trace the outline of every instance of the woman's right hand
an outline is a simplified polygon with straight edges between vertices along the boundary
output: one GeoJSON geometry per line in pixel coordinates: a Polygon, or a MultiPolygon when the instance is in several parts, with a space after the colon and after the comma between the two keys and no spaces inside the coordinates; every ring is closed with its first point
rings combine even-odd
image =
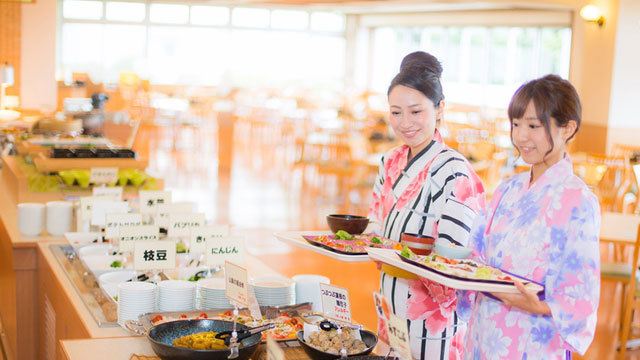
{"type": "Polygon", "coordinates": [[[374,260],[374,261],[376,265],[377,270],[381,270],[383,262],[378,261],[374,260]]]}

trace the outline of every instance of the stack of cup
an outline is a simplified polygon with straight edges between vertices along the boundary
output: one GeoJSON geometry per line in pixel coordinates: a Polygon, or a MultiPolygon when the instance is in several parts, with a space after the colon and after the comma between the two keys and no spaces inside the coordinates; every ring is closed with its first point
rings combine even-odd
{"type": "Polygon", "coordinates": [[[71,231],[73,206],[71,202],[61,201],[52,201],[46,203],[46,229],[49,234],[53,236],[63,236],[67,232],[71,231]]]}
{"type": "Polygon", "coordinates": [[[312,302],[312,310],[318,312],[322,312],[322,306],[320,288],[320,284],[330,284],[330,279],[324,276],[318,275],[308,275],[296,275],[292,278],[295,284],[296,303],[312,302]]]}
{"type": "Polygon", "coordinates": [[[18,206],[18,229],[20,233],[26,236],[36,236],[41,234],[44,228],[44,205],[40,203],[20,203],[18,206]]]}
{"type": "Polygon", "coordinates": [[[158,307],[160,311],[189,311],[194,309],[196,293],[196,284],[193,282],[182,280],[166,280],[158,283],[159,294],[158,297],[158,307]]]}
{"type": "Polygon", "coordinates": [[[156,305],[156,285],[148,282],[123,282],[118,285],[118,322],[122,327],[127,320],[138,320],[138,316],[142,314],[155,311],[156,305]]]}

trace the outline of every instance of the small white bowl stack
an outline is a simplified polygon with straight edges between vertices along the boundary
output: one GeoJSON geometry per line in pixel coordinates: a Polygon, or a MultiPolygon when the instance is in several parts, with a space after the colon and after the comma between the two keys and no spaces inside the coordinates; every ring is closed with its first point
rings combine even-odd
{"type": "Polygon", "coordinates": [[[250,286],[250,290],[253,289],[259,305],[264,306],[282,306],[294,304],[296,299],[295,294],[295,282],[290,278],[274,276],[265,276],[251,279],[249,282],[250,286]]]}
{"type": "Polygon", "coordinates": [[[193,310],[195,306],[196,288],[196,284],[193,282],[182,280],[167,280],[158,282],[158,307],[159,311],[188,311],[193,310]]]}
{"type": "Polygon", "coordinates": [[[139,315],[149,312],[154,312],[156,308],[156,290],[157,286],[153,283],[132,281],[133,282],[123,282],[118,285],[118,322],[122,327],[127,320],[137,320],[139,315]]]}
{"type": "Polygon", "coordinates": [[[198,288],[200,308],[205,309],[223,309],[233,307],[226,296],[225,287],[225,278],[209,278],[200,280],[196,283],[198,288]]]}

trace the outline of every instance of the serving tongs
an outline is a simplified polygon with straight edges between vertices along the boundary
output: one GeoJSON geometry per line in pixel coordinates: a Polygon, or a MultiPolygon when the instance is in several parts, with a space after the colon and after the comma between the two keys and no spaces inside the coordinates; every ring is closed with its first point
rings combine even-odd
{"type": "MultiPolygon", "coordinates": [[[[236,331],[237,335],[237,342],[239,342],[246,338],[247,338],[255,334],[263,332],[263,331],[275,328],[275,323],[269,323],[269,324],[248,329],[236,331]]],[[[224,331],[219,333],[215,335],[215,338],[224,340],[226,346],[230,345],[233,332],[232,330],[229,331],[224,331]]]]}

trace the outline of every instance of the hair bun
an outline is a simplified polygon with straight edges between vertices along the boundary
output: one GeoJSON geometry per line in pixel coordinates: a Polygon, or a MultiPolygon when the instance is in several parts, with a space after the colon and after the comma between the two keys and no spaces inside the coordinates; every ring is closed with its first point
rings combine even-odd
{"type": "Polygon", "coordinates": [[[409,69],[422,71],[426,71],[430,72],[434,74],[439,78],[441,76],[443,69],[441,64],[436,57],[430,54],[423,51],[416,51],[405,56],[401,63],[400,67],[400,71],[410,70],[409,69]]]}

